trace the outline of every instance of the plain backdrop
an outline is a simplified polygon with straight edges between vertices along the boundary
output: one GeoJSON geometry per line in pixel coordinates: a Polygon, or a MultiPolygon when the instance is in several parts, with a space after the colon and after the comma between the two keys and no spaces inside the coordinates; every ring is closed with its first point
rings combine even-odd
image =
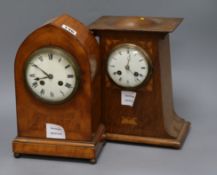
{"type": "Polygon", "coordinates": [[[0,175],[13,175],[17,174],[28,175],[36,175],[40,174],[53,175],[74,175],[146,175],[184,175],[205,175],[203,174],[213,175],[217,174],[217,67],[217,0],[1,0],[0,3],[0,175]],[[96,165],[92,165],[87,162],[73,159],[59,159],[35,157],[25,157],[18,159],[14,159],[11,150],[11,141],[16,135],[16,119],[13,66],[16,52],[19,46],[28,34],[48,20],[63,13],[67,13],[86,24],[90,23],[102,15],[123,15],[177,17],[183,17],[185,21],[170,35],[171,43],[171,52],[173,83],[174,103],[176,112],[181,116],[192,123],[192,127],[190,132],[182,149],[178,150],[141,145],[113,143],[107,143],[96,165]]]}

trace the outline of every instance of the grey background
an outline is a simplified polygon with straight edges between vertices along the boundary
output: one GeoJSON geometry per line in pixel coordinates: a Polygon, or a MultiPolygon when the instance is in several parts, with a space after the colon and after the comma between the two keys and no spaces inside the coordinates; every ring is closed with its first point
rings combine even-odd
{"type": "Polygon", "coordinates": [[[217,88],[217,18],[217,0],[122,0],[73,0],[0,0],[0,96],[0,175],[11,175],[15,174],[32,175],[45,174],[49,175],[68,174],[123,175],[139,175],[143,174],[154,175],[162,174],[169,175],[195,174],[199,175],[208,174],[217,174],[217,96],[216,92],[217,88]],[[174,103],[176,111],[179,115],[192,122],[192,128],[182,150],[176,150],[140,145],[112,143],[107,143],[96,165],[92,165],[83,161],[60,159],[28,157],[17,159],[13,158],[11,150],[11,141],[16,135],[16,120],[15,101],[13,69],[14,59],[17,49],[23,40],[29,33],[49,19],[63,13],[66,12],[85,23],[88,24],[102,15],[126,15],[149,16],[180,17],[185,17],[184,21],[175,32],[171,34],[171,49],[173,81],[174,103]]]}

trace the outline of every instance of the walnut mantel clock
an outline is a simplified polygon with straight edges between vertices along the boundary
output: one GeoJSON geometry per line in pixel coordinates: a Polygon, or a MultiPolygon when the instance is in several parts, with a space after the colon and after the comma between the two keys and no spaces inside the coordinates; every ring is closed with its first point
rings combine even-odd
{"type": "Polygon", "coordinates": [[[103,104],[102,108],[103,114],[103,120],[106,127],[106,139],[116,141],[120,141],[141,143],[180,148],[187,134],[190,123],[178,117],[173,108],[172,92],[171,73],[170,63],[169,32],[173,32],[183,19],[177,18],[136,17],[128,17],[104,16],[92,23],[89,27],[99,39],[101,56],[103,62],[102,77],[103,84],[102,88],[103,98],[103,104]]]}
{"type": "Polygon", "coordinates": [[[24,154],[68,157],[89,159],[94,163],[103,145],[104,125],[100,122],[101,112],[101,92],[101,81],[99,51],[95,38],[85,26],[73,18],[67,15],[62,15],[49,22],[32,33],[24,40],[17,53],[15,63],[15,76],[16,94],[17,116],[18,135],[13,142],[13,150],[15,157],[24,154]]]}

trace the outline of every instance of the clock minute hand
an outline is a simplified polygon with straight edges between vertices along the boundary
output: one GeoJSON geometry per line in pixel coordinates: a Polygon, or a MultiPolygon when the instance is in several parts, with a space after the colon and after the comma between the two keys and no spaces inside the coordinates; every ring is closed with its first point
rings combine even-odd
{"type": "Polygon", "coordinates": [[[48,77],[49,77],[49,74],[45,72],[45,71],[35,64],[31,63],[30,63],[32,66],[38,69],[42,72],[48,77]]]}
{"type": "Polygon", "coordinates": [[[30,63],[31,65],[38,69],[42,72],[50,79],[54,78],[53,77],[53,75],[51,74],[49,74],[42,69],[38,66],[36,64],[30,63]]]}
{"type": "Polygon", "coordinates": [[[130,54],[129,57],[127,59],[127,63],[125,67],[125,69],[129,71],[130,69],[129,63],[130,61],[130,54]]]}

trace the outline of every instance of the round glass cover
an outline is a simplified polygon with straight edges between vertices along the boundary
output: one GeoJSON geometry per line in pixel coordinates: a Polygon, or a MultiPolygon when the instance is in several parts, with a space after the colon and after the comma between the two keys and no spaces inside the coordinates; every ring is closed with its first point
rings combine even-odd
{"type": "Polygon", "coordinates": [[[146,78],[147,79],[150,72],[150,59],[147,53],[140,47],[136,45],[132,44],[121,44],[114,48],[110,54],[108,58],[107,67],[107,71],[110,78],[119,86],[128,88],[132,88],[137,87],[145,82],[146,78]]]}
{"type": "Polygon", "coordinates": [[[74,94],[78,86],[79,80],[79,69],[72,55],[63,50],[64,49],[49,47],[45,47],[47,48],[42,48],[34,52],[27,61],[25,73],[25,77],[27,85],[34,95],[44,101],[54,103],[62,102],[68,98],[73,94],[74,94]]]}

